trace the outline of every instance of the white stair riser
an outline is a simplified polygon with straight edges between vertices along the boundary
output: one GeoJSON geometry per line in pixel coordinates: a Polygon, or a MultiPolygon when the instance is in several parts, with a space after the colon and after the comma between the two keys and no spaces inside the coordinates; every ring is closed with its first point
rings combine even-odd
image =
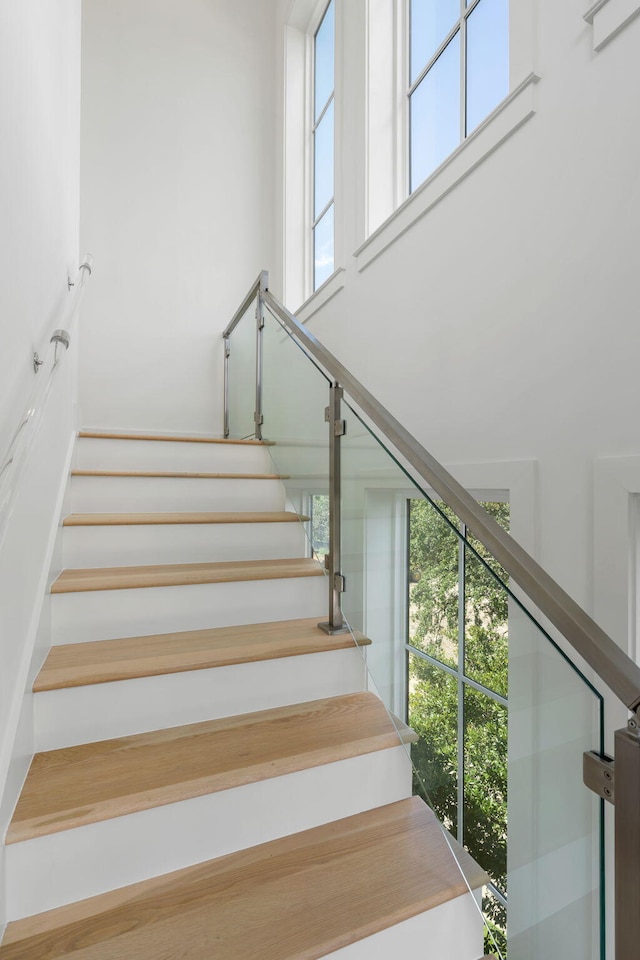
{"type": "Polygon", "coordinates": [[[180,441],[148,441],[116,440],[80,437],[77,442],[75,466],[79,469],[106,470],[155,470],[268,473],[274,471],[267,447],[258,445],[192,443],[180,441]]]}
{"type": "MultiPolygon", "coordinates": [[[[418,957],[422,960],[479,960],[483,955],[483,923],[481,914],[472,895],[466,894],[340,949],[323,956],[332,960],[389,960],[397,958],[418,957]]],[[[354,916],[354,925],[358,922],[354,916]]]]}
{"type": "Polygon", "coordinates": [[[356,692],[365,689],[365,668],[361,653],[355,648],[263,661],[37,693],[34,698],[35,751],[45,751],[88,742],[110,739],[163,728],[213,719],[356,692]]]}
{"type": "Polygon", "coordinates": [[[405,798],[411,795],[411,768],[405,748],[400,746],[223,791],[7,846],[6,868],[8,896],[7,917],[11,921],[242,849],[405,798]]]}
{"type": "Polygon", "coordinates": [[[71,482],[71,510],[76,513],[99,512],[181,512],[204,511],[275,511],[285,509],[285,499],[284,488],[280,480],[271,480],[131,477],[91,477],[73,476],[71,482]]]}
{"type": "Polygon", "coordinates": [[[106,526],[68,526],[63,529],[63,555],[65,569],[130,565],[137,565],[261,559],[282,559],[310,555],[303,525],[297,522],[267,523],[122,525],[106,526]]]}
{"type": "Polygon", "coordinates": [[[70,643],[227,626],[312,617],[324,620],[327,615],[327,586],[325,576],[308,577],[121,590],[79,592],[53,595],[51,606],[53,644],[70,643]]]}

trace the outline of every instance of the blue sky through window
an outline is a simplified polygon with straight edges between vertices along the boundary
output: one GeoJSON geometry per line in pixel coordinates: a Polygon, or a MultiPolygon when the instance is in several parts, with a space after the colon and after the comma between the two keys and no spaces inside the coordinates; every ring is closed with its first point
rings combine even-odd
{"type": "Polygon", "coordinates": [[[315,37],[315,92],[314,123],[318,118],[334,88],[334,39],[335,29],[334,2],[331,0],[315,37]]]}
{"type": "Polygon", "coordinates": [[[314,233],[314,289],[316,289],[329,278],[334,271],[334,206],[332,205],[316,226],[314,233]]]}
{"type": "Polygon", "coordinates": [[[482,0],[469,15],[467,25],[467,108],[466,129],[467,133],[471,132],[495,107],[507,95],[509,88],[508,27],[508,0],[482,0]]]}
{"type": "Polygon", "coordinates": [[[459,31],[452,39],[411,97],[411,190],[415,189],[456,147],[460,141],[460,36],[459,31]]]}
{"type": "Polygon", "coordinates": [[[446,158],[459,144],[462,137],[472,132],[509,93],[509,0],[465,0],[464,10],[459,0],[411,0],[409,86],[415,84],[423,71],[429,69],[410,95],[410,192],[416,189],[446,158]],[[433,63],[428,65],[454,29],[455,34],[433,63]],[[460,62],[466,46],[466,63],[460,62]],[[465,78],[465,86],[461,90],[461,77],[465,78]]]}
{"type": "Polygon", "coordinates": [[[335,19],[334,0],[330,0],[314,39],[314,109],[313,162],[314,175],[313,196],[313,290],[317,289],[334,271],[334,158],[335,154],[334,135],[334,102],[332,98],[334,93],[335,47],[335,19]]]}
{"type": "Polygon", "coordinates": [[[332,101],[316,129],[315,138],[315,183],[314,220],[318,217],[331,199],[334,192],[334,106],[332,101]]]}
{"type": "Polygon", "coordinates": [[[410,82],[413,83],[446,37],[460,16],[460,0],[411,0],[411,51],[410,82]]]}

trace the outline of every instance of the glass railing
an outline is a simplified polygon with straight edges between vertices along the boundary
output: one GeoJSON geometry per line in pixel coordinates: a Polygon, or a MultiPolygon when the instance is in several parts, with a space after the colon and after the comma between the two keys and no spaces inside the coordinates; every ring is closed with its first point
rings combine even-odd
{"type": "Polygon", "coordinates": [[[257,323],[256,318],[257,298],[255,298],[246,309],[234,330],[229,347],[228,368],[228,388],[229,436],[244,439],[254,436],[255,432],[254,416],[256,408],[256,363],[257,323]]]}
{"type": "MultiPolygon", "coordinates": [[[[324,421],[331,394],[345,370],[334,358],[324,365],[314,354],[315,339],[305,330],[297,334],[267,296],[260,344],[262,429],[277,473],[283,476],[289,505],[306,523],[309,553],[321,561],[340,555],[339,580],[328,578],[329,594],[340,585],[340,614],[365,660],[368,687],[382,698],[412,759],[413,788],[435,812],[482,915],[485,953],[506,960],[605,960],[605,856],[604,801],[583,784],[583,753],[604,754],[604,684],[593,682],[594,673],[544,624],[537,610],[485,546],[407,462],[373,423],[357,397],[345,393],[337,423],[324,421]],[[338,545],[329,534],[330,514],[340,518],[338,545]],[[364,634],[372,644],[358,644],[364,634]]],[[[511,518],[508,497],[480,498],[486,512],[508,533],[511,518]]],[[[252,392],[254,374],[247,363],[243,396],[252,392]]]]}
{"type": "MultiPolygon", "coordinates": [[[[486,953],[518,960],[555,956],[574,960],[604,957],[603,803],[584,787],[582,776],[583,751],[603,749],[603,699],[586,677],[558,647],[509,589],[507,575],[447,506],[416,485],[350,404],[343,404],[346,432],[342,440],[342,557],[346,588],[342,608],[350,627],[372,639],[366,660],[377,690],[390,711],[404,719],[419,737],[411,746],[415,792],[429,804],[454,839],[463,846],[487,875],[482,890],[486,953]]],[[[492,501],[483,505],[508,530],[509,503],[492,501]]],[[[460,865],[468,873],[468,860],[460,865]]]]}

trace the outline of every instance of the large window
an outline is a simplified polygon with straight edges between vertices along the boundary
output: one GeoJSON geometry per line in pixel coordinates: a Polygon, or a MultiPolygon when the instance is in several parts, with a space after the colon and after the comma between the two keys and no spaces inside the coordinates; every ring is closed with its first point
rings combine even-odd
{"type": "Polygon", "coordinates": [[[335,61],[335,23],[334,0],[330,1],[314,37],[313,80],[313,126],[312,131],[313,151],[312,232],[313,266],[313,290],[317,289],[334,271],[334,91],[335,61]]]}
{"type": "Polygon", "coordinates": [[[410,193],[417,188],[487,116],[509,92],[509,0],[410,0],[409,77],[409,127],[410,131],[409,168],[410,193]]]}
{"type": "MultiPolygon", "coordinates": [[[[411,748],[415,772],[415,790],[427,800],[447,828],[462,843],[491,878],[484,892],[483,911],[496,944],[506,957],[507,805],[507,762],[508,602],[506,593],[481,560],[492,563],[504,582],[505,573],[497,568],[480,543],[472,537],[445,506],[438,512],[428,500],[409,500],[408,669],[408,722],[420,738],[411,748]]],[[[483,505],[506,530],[509,525],[509,504],[492,501],[483,505]]],[[[494,952],[492,940],[487,938],[487,952],[494,952]]]]}

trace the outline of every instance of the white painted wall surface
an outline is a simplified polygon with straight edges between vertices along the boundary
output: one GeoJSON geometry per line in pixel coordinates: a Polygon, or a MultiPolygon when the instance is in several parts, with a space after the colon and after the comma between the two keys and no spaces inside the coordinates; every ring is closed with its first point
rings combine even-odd
{"type": "Polygon", "coordinates": [[[273,267],[274,170],[275,32],[271,5],[258,0],[85,0],[83,8],[82,209],[81,235],[99,262],[83,322],[82,417],[87,425],[222,434],[222,331],[260,269],[273,267]]]}
{"type": "MultiPolygon", "coordinates": [[[[75,276],[78,266],[80,78],[80,0],[23,0],[0,5],[0,256],[3,265],[0,274],[0,460],[13,435],[35,382],[31,356],[36,349],[43,356],[60,311],[68,298],[67,275],[75,276]]],[[[42,607],[49,564],[55,564],[56,523],[64,488],[63,477],[73,425],[78,341],[76,337],[58,372],[44,420],[35,440],[0,552],[0,833],[3,837],[32,749],[30,698],[25,696],[35,651],[48,644],[48,606],[42,607]]],[[[0,861],[0,931],[4,920],[4,869],[0,861]]]]}
{"type": "Polygon", "coordinates": [[[0,326],[3,344],[0,353],[0,458],[4,452],[33,385],[32,351],[45,353],[51,326],[67,295],[67,275],[75,275],[78,267],[79,60],[80,0],[23,0],[0,5],[0,128],[3,146],[0,157],[0,255],[3,266],[0,276],[0,326]]]}

